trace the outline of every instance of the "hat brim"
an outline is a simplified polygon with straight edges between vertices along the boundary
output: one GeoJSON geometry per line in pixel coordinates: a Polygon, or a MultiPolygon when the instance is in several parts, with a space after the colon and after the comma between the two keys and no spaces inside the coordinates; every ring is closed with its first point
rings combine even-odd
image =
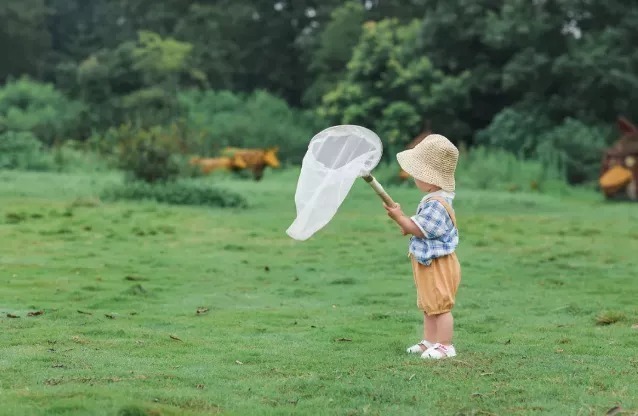
{"type": "Polygon", "coordinates": [[[450,181],[446,181],[438,174],[432,171],[428,172],[421,169],[420,170],[416,169],[417,163],[416,164],[417,155],[414,149],[410,149],[397,153],[396,157],[400,167],[412,177],[423,182],[438,186],[444,191],[453,192],[455,191],[455,187],[454,180],[450,181]]]}
{"type": "Polygon", "coordinates": [[[413,149],[408,149],[397,153],[396,158],[402,170],[406,172],[411,176],[418,179],[418,173],[412,168],[412,164],[407,161],[413,160],[415,155],[413,149]]]}

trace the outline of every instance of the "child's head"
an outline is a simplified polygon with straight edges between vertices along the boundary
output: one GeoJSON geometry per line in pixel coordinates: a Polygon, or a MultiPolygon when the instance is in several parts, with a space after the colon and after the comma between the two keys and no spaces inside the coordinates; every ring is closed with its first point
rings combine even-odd
{"type": "Polygon", "coordinates": [[[418,188],[423,192],[433,192],[441,189],[445,191],[454,192],[455,188],[455,180],[454,175],[458,159],[458,150],[446,137],[436,134],[431,134],[413,148],[397,154],[397,159],[402,169],[413,177],[418,188]]]}

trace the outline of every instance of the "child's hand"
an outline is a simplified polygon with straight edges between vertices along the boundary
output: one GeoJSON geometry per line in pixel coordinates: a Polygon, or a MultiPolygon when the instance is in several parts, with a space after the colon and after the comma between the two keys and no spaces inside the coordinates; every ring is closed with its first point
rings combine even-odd
{"type": "Polygon", "coordinates": [[[396,221],[396,220],[404,215],[399,204],[394,205],[396,206],[390,207],[384,204],[384,207],[388,213],[389,217],[396,221]]]}
{"type": "Polygon", "coordinates": [[[413,235],[420,238],[424,238],[423,232],[412,219],[404,214],[399,204],[391,207],[384,204],[384,207],[388,213],[388,216],[394,220],[400,228],[403,235],[413,235]]]}
{"type": "Polygon", "coordinates": [[[403,212],[399,204],[391,207],[384,204],[384,207],[388,213],[388,216],[394,220],[398,224],[400,229],[403,236],[410,234],[414,234],[414,231],[410,230],[410,226],[416,227],[415,225],[403,212]]]}

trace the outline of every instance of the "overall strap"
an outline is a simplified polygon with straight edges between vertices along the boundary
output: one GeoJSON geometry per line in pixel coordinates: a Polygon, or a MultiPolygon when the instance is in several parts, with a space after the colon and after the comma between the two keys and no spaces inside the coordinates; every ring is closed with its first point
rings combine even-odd
{"type": "Polygon", "coordinates": [[[425,201],[435,200],[441,203],[446,210],[452,221],[454,226],[458,228],[457,226],[455,214],[453,210],[449,204],[441,197],[437,196],[432,196],[425,201]]]}

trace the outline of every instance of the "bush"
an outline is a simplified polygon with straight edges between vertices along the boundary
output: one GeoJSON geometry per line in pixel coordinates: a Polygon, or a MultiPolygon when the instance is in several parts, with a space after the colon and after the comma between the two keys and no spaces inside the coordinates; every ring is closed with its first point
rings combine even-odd
{"type": "Polygon", "coordinates": [[[16,169],[46,171],[55,169],[56,164],[53,155],[44,151],[42,143],[30,132],[18,132],[10,131],[0,134],[0,169],[16,169]]]}
{"type": "Polygon", "coordinates": [[[569,118],[562,124],[543,135],[540,143],[536,149],[537,157],[541,160],[559,161],[567,181],[571,184],[580,184],[593,181],[598,178],[603,151],[607,145],[606,138],[610,136],[610,132],[606,129],[595,126],[591,127],[579,121],[569,118]]]}
{"type": "Polygon", "coordinates": [[[226,208],[244,208],[248,206],[247,202],[243,196],[230,190],[215,188],[205,185],[186,182],[161,183],[153,184],[137,181],[135,182],[127,182],[121,185],[105,189],[102,194],[101,198],[108,201],[123,200],[145,200],[176,205],[187,205],[214,206],[226,208]]]}
{"type": "Polygon", "coordinates": [[[571,184],[579,184],[594,180],[599,174],[602,152],[610,135],[609,130],[596,126],[589,126],[578,120],[569,118],[560,124],[556,125],[539,109],[525,111],[517,109],[507,108],[500,112],[492,121],[488,127],[477,134],[477,140],[481,145],[504,150],[524,159],[539,161],[545,166],[552,168],[559,167],[564,179],[571,184]]]}
{"type": "Polygon", "coordinates": [[[86,144],[75,141],[67,141],[62,144],[54,147],[50,152],[55,162],[57,170],[63,172],[103,172],[109,170],[110,167],[108,161],[103,157],[95,152],[90,150],[86,144]]]}
{"type": "Polygon", "coordinates": [[[468,189],[488,189],[514,191],[530,190],[535,191],[542,191],[549,187],[561,186],[565,185],[561,172],[558,168],[542,161],[530,159],[522,159],[511,153],[501,149],[478,146],[469,151],[461,150],[459,158],[458,167],[456,172],[457,186],[468,189]]]}
{"type": "Polygon", "coordinates": [[[537,147],[541,140],[541,137],[553,127],[551,122],[545,115],[538,111],[524,111],[512,108],[506,108],[496,115],[488,126],[477,134],[476,139],[478,145],[501,149],[518,156],[522,158],[529,158],[535,156],[537,147]]]}
{"type": "Polygon", "coordinates": [[[119,151],[119,167],[129,175],[129,179],[144,181],[150,183],[171,181],[176,179],[184,169],[185,165],[182,140],[176,129],[171,130],[160,127],[155,127],[148,129],[134,129],[130,124],[121,126],[112,136],[119,151]]]}
{"type": "Polygon", "coordinates": [[[72,172],[87,172],[104,171],[108,169],[106,162],[97,155],[82,148],[80,142],[68,141],[49,150],[45,149],[43,144],[31,132],[18,132],[10,131],[0,135],[0,169],[9,169],[43,171],[72,172]]]}
{"type": "Polygon", "coordinates": [[[189,56],[193,47],[189,43],[181,42],[169,37],[162,38],[158,33],[140,30],[136,40],[129,39],[112,48],[102,48],[94,52],[74,68],[61,68],[61,73],[75,73],[79,93],[91,107],[92,124],[103,128],[128,122],[135,122],[144,127],[162,124],[178,115],[178,102],[175,90],[182,76],[187,77],[192,71],[189,56]]]}
{"type": "Polygon", "coordinates": [[[52,85],[39,83],[26,78],[22,78],[16,81],[10,82],[0,88],[0,131],[30,132],[45,144],[50,145],[59,140],[64,140],[77,136],[81,129],[81,122],[84,109],[84,105],[78,102],[70,100],[60,92],[54,89],[52,85]]]}
{"type": "Polygon", "coordinates": [[[187,124],[194,130],[201,133],[199,140],[189,140],[189,151],[202,155],[216,155],[224,146],[264,148],[278,146],[280,159],[300,163],[307,149],[308,144],[313,135],[324,127],[321,120],[310,112],[304,112],[289,107],[284,100],[262,91],[257,91],[249,95],[240,95],[225,91],[193,91],[181,92],[180,101],[185,112],[187,124]]]}

